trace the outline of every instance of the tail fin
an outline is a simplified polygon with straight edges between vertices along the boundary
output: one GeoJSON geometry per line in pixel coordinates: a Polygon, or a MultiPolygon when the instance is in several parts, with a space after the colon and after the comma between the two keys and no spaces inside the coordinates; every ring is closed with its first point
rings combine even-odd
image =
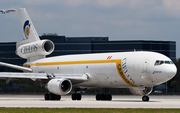
{"type": "Polygon", "coordinates": [[[17,11],[19,11],[20,19],[24,37],[22,41],[16,43],[16,54],[22,58],[28,59],[27,60],[27,62],[34,61],[43,58],[45,58],[45,56],[51,54],[54,50],[54,43],[52,41],[48,40],[40,40],[39,36],[38,35],[30,18],[25,8],[21,8],[17,11]]]}
{"type": "Polygon", "coordinates": [[[32,42],[40,40],[40,39],[32,22],[25,8],[22,8],[18,9],[19,14],[21,23],[21,25],[23,33],[24,36],[23,41],[21,41],[16,44],[16,48],[17,48],[21,45],[32,42]]]}

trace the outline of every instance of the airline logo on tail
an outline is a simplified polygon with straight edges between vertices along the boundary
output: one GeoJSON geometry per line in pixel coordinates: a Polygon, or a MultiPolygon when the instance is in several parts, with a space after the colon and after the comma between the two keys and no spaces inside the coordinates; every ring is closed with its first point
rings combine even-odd
{"type": "Polygon", "coordinates": [[[30,32],[30,24],[28,19],[24,24],[23,31],[24,29],[25,38],[28,39],[30,32]]]}

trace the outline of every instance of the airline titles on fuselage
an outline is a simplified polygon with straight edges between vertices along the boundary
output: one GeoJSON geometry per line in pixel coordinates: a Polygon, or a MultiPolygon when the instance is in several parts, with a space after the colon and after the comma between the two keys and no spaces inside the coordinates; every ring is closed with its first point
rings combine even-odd
{"type": "Polygon", "coordinates": [[[122,61],[122,69],[126,77],[134,84],[135,84],[135,82],[132,77],[128,74],[128,70],[126,60],[127,62],[127,58],[124,58],[122,61]]]}
{"type": "Polygon", "coordinates": [[[35,52],[39,51],[38,50],[37,45],[33,44],[34,45],[23,46],[21,49],[21,53],[24,54],[35,52]]]}

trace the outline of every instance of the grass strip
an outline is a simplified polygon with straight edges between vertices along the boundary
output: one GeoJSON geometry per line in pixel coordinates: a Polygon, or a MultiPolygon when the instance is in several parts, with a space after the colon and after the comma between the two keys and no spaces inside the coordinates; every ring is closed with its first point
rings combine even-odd
{"type": "Polygon", "coordinates": [[[0,113],[180,113],[180,109],[138,109],[140,108],[136,109],[130,109],[132,108],[127,109],[105,108],[0,108],[0,113]]]}

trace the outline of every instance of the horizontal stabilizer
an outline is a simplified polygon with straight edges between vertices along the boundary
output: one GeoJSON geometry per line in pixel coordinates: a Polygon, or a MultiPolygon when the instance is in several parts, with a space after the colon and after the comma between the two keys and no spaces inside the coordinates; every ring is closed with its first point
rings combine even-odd
{"type": "Polygon", "coordinates": [[[25,67],[21,66],[19,66],[11,64],[0,62],[0,65],[3,66],[13,68],[19,70],[25,71],[28,72],[32,72],[32,69],[30,68],[25,67]]]}

